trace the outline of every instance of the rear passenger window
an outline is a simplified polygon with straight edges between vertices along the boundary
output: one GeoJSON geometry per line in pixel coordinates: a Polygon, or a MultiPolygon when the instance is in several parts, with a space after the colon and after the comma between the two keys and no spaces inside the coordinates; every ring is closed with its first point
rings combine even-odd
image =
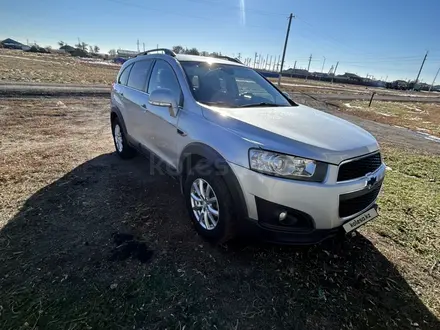
{"type": "Polygon", "coordinates": [[[127,86],[138,90],[145,91],[146,84],[149,71],[150,70],[152,61],[150,60],[146,60],[142,61],[139,61],[134,63],[131,71],[129,77],[128,81],[127,86]]]}
{"type": "Polygon", "coordinates": [[[125,85],[127,84],[127,82],[131,67],[133,66],[131,65],[130,65],[126,67],[120,75],[118,80],[118,84],[125,85]]]}

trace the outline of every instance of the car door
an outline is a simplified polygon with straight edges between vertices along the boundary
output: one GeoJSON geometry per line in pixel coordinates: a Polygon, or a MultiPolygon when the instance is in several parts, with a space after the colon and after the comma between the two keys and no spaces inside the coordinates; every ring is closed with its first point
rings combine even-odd
{"type": "Polygon", "coordinates": [[[129,124],[129,120],[126,109],[127,105],[127,102],[125,98],[126,91],[126,87],[129,75],[132,65],[127,65],[121,73],[118,78],[117,82],[113,85],[112,96],[112,101],[114,105],[118,108],[121,113],[123,117],[126,128],[128,129],[129,124]]]}
{"type": "MultiPolygon", "coordinates": [[[[142,131],[142,141],[145,141],[147,147],[163,160],[169,164],[176,168],[178,161],[176,151],[177,125],[179,111],[175,117],[171,116],[167,108],[162,106],[158,106],[147,103],[145,110],[145,115],[141,123],[144,128],[142,131]]],[[[149,94],[155,90],[164,88],[170,90],[173,94],[178,104],[181,105],[182,95],[181,88],[175,73],[173,69],[166,61],[157,59],[151,71],[147,92],[149,94]]]]}
{"type": "Polygon", "coordinates": [[[127,81],[127,87],[124,93],[126,113],[128,123],[126,123],[128,133],[137,143],[143,143],[142,136],[143,127],[140,120],[145,109],[145,105],[148,101],[148,96],[146,93],[146,87],[149,74],[153,63],[152,59],[138,60],[134,63],[127,81]]]}

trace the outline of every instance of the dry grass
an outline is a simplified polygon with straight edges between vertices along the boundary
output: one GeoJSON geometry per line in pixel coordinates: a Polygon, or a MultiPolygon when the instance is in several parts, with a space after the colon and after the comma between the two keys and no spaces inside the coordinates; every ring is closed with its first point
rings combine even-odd
{"type": "Polygon", "coordinates": [[[417,131],[428,133],[436,136],[440,136],[440,104],[434,103],[419,103],[395,102],[373,101],[371,107],[367,107],[369,102],[363,101],[353,101],[349,102],[340,102],[340,110],[351,113],[357,116],[383,123],[405,127],[417,131]]]}
{"type": "Polygon", "coordinates": [[[168,177],[150,173],[150,163],[141,157],[125,162],[114,156],[109,127],[108,101],[96,99],[30,99],[26,100],[3,100],[0,106],[1,141],[0,198],[0,329],[7,329],[247,329],[358,329],[363,328],[438,329],[440,313],[440,225],[440,157],[416,153],[412,150],[397,150],[391,146],[384,147],[385,160],[392,169],[388,174],[380,201],[381,216],[345,242],[333,241],[309,248],[292,248],[234,242],[222,247],[211,246],[199,238],[189,224],[177,183],[168,177]],[[153,260],[143,264],[133,255],[122,255],[111,239],[114,232],[133,233],[154,252],[153,260]]]}
{"type": "Polygon", "coordinates": [[[37,190],[43,187],[85,161],[103,152],[110,142],[103,133],[109,128],[104,116],[109,113],[102,100],[87,99],[87,101],[79,99],[53,100],[3,100],[0,105],[0,125],[3,131],[0,147],[1,160],[0,173],[0,180],[3,188],[0,192],[0,205],[1,211],[0,224],[7,220],[18,208],[20,202],[37,190]]]}
{"type": "Polygon", "coordinates": [[[99,65],[81,62],[78,58],[74,58],[67,55],[51,54],[25,53],[27,52],[0,49],[0,81],[36,82],[47,83],[97,84],[110,84],[114,81],[119,68],[118,66],[113,66],[99,65]]]}

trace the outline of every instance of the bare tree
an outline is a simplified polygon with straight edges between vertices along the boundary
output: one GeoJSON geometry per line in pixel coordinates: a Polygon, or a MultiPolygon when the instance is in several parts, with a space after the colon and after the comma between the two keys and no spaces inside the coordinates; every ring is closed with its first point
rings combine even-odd
{"type": "Polygon", "coordinates": [[[177,46],[173,46],[172,49],[174,53],[178,54],[185,53],[185,49],[182,46],[178,45],[177,46]]]}
{"type": "Polygon", "coordinates": [[[116,56],[116,50],[114,49],[110,49],[108,53],[110,56],[116,56]]]}
{"type": "Polygon", "coordinates": [[[66,45],[68,45],[63,41],[59,41],[58,44],[61,48],[62,47],[66,45]]]}
{"type": "Polygon", "coordinates": [[[201,53],[196,49],[198,48],[192,48],[190,49],[186,49],[185,52],[187,54],[195,55],[199,55],[201,53]]]}
{"type": "Polygon", "coordinates": [[[93,50],[95,54],[99,53],[100,49],[100,47],[96,45],[93,47],[93,50]]]}
{"type": "Polygon", "coordinates": [[[205,57],[209,56],[209,52],[205,51],[201,51],[200,54],[202,56],[207,56],[205,57]]]}
{"type": "Polygon", "coordinates": [[[87,51],[88,46],[89,46],[88,44],[84,42],[79,42],[81,43],[75,44],[75,47],[80,49],[84,51],[87,51]]]}
{"type": "Polygon", "coordinates": [[[89,52],[92,53],[94,52],[93,46],[89,45],[89,52]]]}

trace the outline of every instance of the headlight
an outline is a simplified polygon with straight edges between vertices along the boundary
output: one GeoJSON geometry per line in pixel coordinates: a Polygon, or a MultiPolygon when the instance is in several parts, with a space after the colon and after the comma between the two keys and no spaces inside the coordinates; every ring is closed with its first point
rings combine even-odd
{"type": "Polygon", "coordinates": [[[256,171],[277,176],[295,179],[311,181],[323,181],[326,173],[327,164],[308,159],[299,157],[286,155],[268,151],[257,149],[250,149],[249,154],[250,168],[256,171]]]}

